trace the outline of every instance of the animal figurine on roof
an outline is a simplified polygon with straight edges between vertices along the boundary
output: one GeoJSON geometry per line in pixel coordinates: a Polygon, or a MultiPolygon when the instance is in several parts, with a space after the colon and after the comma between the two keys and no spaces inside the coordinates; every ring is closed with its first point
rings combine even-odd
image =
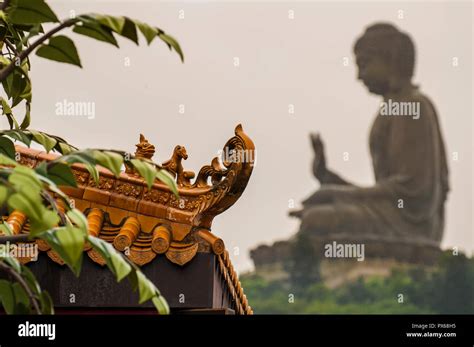
{"type": "Polygon", "coordinates": [[[195,177],[195,173],[191,171],[184,171],[182,163],[182,159],[186,160],[188,157],[186,150],[184,146],[177,145],[174,149],[172,157],[166,161],[162,164],[162,168],[166,170],[174,176],[176,177],[177,182],[178,186],[187,186],[185,187],[191,186],[190,180],[195,177]]]}

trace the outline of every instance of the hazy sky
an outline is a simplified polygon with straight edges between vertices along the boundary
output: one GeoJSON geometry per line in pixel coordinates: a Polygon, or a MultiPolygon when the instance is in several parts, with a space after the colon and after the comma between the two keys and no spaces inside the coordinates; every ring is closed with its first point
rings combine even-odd
{"type": "Polygon", "coordinates": [[[240,123],[256,144],[258,161],[246,190],[236,204],[214,220],[213,232],[224,239],[234,264],[240,272],[252,268],[248,251],[259,244],[287,238],[296,232],[298,223],[286,216],[291,198],[297,204],[318,186],[310,171],[312,153],[308,137],[309,132],[319,131],[325,141],[329,166],[346,178],[362,185],[370,185],[374,181],[368,149],[368,133],[380,99],[369,94],[357,80],[352,51],[353,41],[374,21],[390,21],[413,36],[417,50],[415,81],[433,101],[438,111],[447,149],[451,189],[447,205],[447,219],[443,247],[457,246],[462,249],[472,251],[474,247],[472,214],[473,210],[472,73],[472,10],[470,3],[432,2],[417,3],[331,2],[228,2],[206,1],[167,2],[151,1],[53,1],[52,6],[62,18],[74,13],[96,12],[130,16],[160,27],[178,39],[185,53],[185,65],[157,39],[149,48],[144,42],[138,47],[126,39],[119,39],[120,49],[67,31],[76,42],[84,69],[32,57],[34,94],[32,127],[62,136],[77,146],[111,148],[133,151],[139,135],[143,133],[157,148],[155,162],[167,160],[176,144],[186,145],[189,156],[184,169],[197,171],[211,160],[233,134],[234,126],[240,123]],[[95,102],[95,119],[56,115],[56,102],[95,102]],[[343,152],[349,152],[349,161],[343,161],[343,152]],[[294,105],[294,114],[289,113],[289,105],[294,105]],[[453,152],[458,152],[458,161],[453,160],[453,152]],[[344,57],[348,57],[348,66],[344,66],[344,57]],[[457,58],[458,66],[453,66],[453,58],[457,58]],[[180,105],[184,105],[184,113],[179,113],[180,105]]]}

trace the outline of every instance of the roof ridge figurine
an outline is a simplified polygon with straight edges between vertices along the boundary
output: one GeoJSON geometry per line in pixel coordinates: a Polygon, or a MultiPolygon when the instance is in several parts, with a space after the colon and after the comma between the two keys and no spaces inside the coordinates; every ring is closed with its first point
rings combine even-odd
{"type": "Polygon", "coordinates": [[[139,143],[135,145],[137,148],[135,153],[135,157],[138,158],[142,158],[149,159],[151,160],[155,152],[155,146],[149,143],[148,141],[143,134],[140,134],[139,143]]]}
{"type": "Polygon", "coordinates": [[[184,171],[182,163],[182,159],[187,160],[188,156],[185,146],[177,145],[174,149],[173,153],[171,158],[162,164],[162,168],[166,170],[172,174],[176,178],[178,186],[183,186],[190,187],[191,185],[190,180],[195,177],[195,173],[192,171],[184,171]]]}

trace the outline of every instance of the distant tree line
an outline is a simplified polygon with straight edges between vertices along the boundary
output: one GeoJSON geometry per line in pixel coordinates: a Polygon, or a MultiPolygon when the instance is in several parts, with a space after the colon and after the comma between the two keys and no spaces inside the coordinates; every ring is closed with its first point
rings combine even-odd
{"type": "MultiPolygon", "coordinates": [[[[421,313],[444,314],[474,314],[474,259],[467,257],[463,254],[454,255],[449,251],[445,251],[441,257],[438,264],[434,269],[421,266],[413,266],[407,269],[395,269],[390,276],[362,278],[333,289],[327,288],[319,279],[317,270],[311,271],[304,271],[303,267],[305,259],[293,259],[289,262],[296,272],[291,275],[288,281],[267,281],[255,274],[246,274],[241,277],[241,281],[251,305],[255,313],[325,313],[396,314],[421,313]]],[[[310,268],[310,263],[306,263],[306,269],[310,268]]]]}

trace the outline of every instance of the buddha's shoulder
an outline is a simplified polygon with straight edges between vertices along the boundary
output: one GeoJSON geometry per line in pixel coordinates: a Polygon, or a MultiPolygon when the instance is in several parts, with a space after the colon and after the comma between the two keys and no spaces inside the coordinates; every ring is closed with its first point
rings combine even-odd
{"type": "Polygon", "coordinates": [[[408,103],[413,107],[419,110],[420,114],[423,115],[426,120],[437,117],[437,113],[434,104],[429,96],[428,96],[422,92],[417,88],[401,97],[398,101],[408,103]]]}
{"type": "Polygon", "coordinates": [[[403,97],[403,101],[420,103],[421,107],[426,107],[434,109],[433,105],[434,105],[430,97],[429,97],[418,89],[414,89],[411,93],[408,94],[403,97]]]}

